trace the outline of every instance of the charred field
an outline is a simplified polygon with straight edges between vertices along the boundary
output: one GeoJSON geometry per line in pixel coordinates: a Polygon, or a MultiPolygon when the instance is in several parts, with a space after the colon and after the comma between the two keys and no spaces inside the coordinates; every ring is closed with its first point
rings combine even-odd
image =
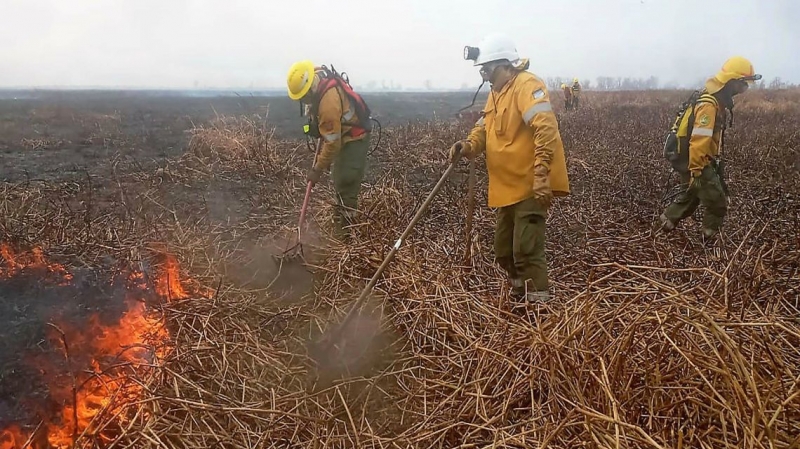
{"type": "Polygon", "coordinates": [[[471,93],[366,96],[385,129],[379,147],[370,157],[351,245],[330,239],[332,188],[328,175],[313,191],[304,241],[305,266],[281,264],[273,257],[293,242],[312,152],[298,133],[303,121],[287,99],[247,97],[201,99],[100,93],[49,93],[0,104],[0,449],[88,447],[204,447],[559,448],[650,447],[794,448],[800,441],[800,91],[748,91],[736,105],[734,128],[726,134],[725,154],[731,198],[722,237],[714,247],[700,244],[700,210],[667,236],[652,232],[652,223],[677,190],[661,152],[664,133],[687,92],[587,92],[583,109],[565,112],[555,100],[573,194],[555,202],[548,219],[547,254],[555,300],[545,307],[513,307],[500,269],[492,261],[493,211],[486,206],[486,175],[482,157],[477,159],[477,199],[471,236],[465,235],[468,166],[462,161],[381,278],[367,304],[334,349],[321,358],[309,344],[341,320],[445,169],[448,146],[467,133],[470,123],[452,114],[470,101],[471,93]]]}

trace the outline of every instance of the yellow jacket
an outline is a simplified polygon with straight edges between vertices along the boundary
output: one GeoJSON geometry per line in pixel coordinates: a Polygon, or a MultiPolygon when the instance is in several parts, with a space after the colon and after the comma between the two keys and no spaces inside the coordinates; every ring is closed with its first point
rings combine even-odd
{"type": "Polygon", "coordinates": [[[534,167],[541,164],[549,168],[549,179],[554,196],[565,196],[570,192],[563,146],[555,114],[552,110],[549,94],[543,81],[527,71],[522,71],[506,84],[500,92],[491,91],[484,110],[484,115],[471,131],[468,138],[475,153],[485,152],[489,179],[488,194],[488,207],[506,207],[533,196],[534,167]]]}
{"type": "Polygon", "coordinates": [[[573,91],[573,96],[579,96],[581,92],[581,85],[578,83],[573,83],[571,87],[572,93],[573,91]]]}
{"type": "Polygon", "coordinates": [[[716,98],[708,94],[701,95],[695,108],[692,132],[689,138],[689,169],[693,177],[697,177],[713,158],[718,156],[722,129],[725,120],[724,109],[720,108],[716,98]]]}
{"type": "Polygon", "coordinates": [[[327,90],[320,99],[316,117],[323,144],[314,167],[321,171],[328,169],[344,144],[363,139],[366,134],[355,137],[349,135],[352,126],[358,124],[358,117],[350,100],[337,85],[327,90]]]}

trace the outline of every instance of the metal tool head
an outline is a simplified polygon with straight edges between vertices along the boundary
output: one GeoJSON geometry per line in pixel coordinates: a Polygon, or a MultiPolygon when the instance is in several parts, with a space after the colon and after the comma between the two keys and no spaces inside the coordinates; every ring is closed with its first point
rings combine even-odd
{"type": "Polygon", "coordinates": [[[303,250],[303,246],[302,242],[300,238],[300,233],[298,229],[297,241],[293,245],[284,250],[281,254],[273,255],[273,259],[274,259],[276,263],[280,263],[298,261],[305,261],[305,256],[303,250]]]}

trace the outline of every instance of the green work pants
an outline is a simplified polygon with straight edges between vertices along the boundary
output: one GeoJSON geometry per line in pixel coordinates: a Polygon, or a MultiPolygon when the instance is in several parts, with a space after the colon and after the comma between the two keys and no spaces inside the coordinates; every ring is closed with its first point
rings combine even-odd
{"type": "Polygon", "coordinates": [[[703,228],[712,231],[718,231],[721,226],[727,211],[727,200],[719,176],[711,165],[707,165],[699,176],[689,185],[690,179],[689,174],[683,175],[681,180],[684,190],[663,213],[675,226],[684,219],[692,215],[700,204],[704,205],[705,211],[703,218],[703,228]]]}
{"type": "Polygon", "coordinates": [[[340,232],[342,227],[352,224],[358,205],[358,198],[366,168],[366,160],[369,147],[369,135],[360,140],[349,142],[343,145],[332,166],[331,173],[335,191],[336,205],[334,212],[334,222],[337,232],[340,232]]]}
{"type": "Polygon", "coordinates": [[[511,279],[520,279],[528,285],[528,291],[548,291],[548,277],[545,253],[546,223],[547,211],[546,207],[532,197],[512,205],[498,209],[494,244],[495,256],[499,265],[505,270],[511,279]]]}

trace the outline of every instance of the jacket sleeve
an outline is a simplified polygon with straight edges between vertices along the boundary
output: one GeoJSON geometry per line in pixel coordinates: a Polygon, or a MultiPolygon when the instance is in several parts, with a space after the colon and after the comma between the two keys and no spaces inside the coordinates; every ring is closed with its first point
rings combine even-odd
{"type": "Polygon", "coordinates": [[[341,98],[338,92],[338,88],[331,88],[325,93],[320,101],[318,116],[319,129],[323,144],[319,155],[315,164],[315,168],[322,171],[327,170],[331,165],[333,160],[338,154],[342,146],[342,105],[341,98]]]}
{"type": "Polygon", "coordinates": [[[486,143],[486,133],[484,121],[482,116],[475,124],[469,134],[467,139],[470,143],[472,148],[472,152],[477,155],[485,151],[486,143]]]}
{"type": "Polygon", "coordinates": [[[534,138],[535,166],[544,165],[548,170],[560,137],[555,113],[553,112],[549,94],[544,84],[537,80],[530,80],[523,84],[518,91],[517,104],[525,124],[533,128],[534,138]]]}
{"type": "Polygon", "coordinates": [[[695,110],[693,127],[689,142],[689,169],[693,176],[699,176],[702,171],[708,163],[709,158],[712,154],[713,138],[717,110],[712,103],[700,103],[695,110]]]}
{"type": "MultiPolygon", "coordinates": [[[[482,115],[475,124],[469,134],[467,139],[470,143],[472,147],[472,152],[476,155],[485,152],[486,146],[486,139],[485,119],[482,115]]],[[[488,109],[493,95],[490,93],[489,97],[485,106],[484,105],[483,114],[485,115],[488,109]]]]}

